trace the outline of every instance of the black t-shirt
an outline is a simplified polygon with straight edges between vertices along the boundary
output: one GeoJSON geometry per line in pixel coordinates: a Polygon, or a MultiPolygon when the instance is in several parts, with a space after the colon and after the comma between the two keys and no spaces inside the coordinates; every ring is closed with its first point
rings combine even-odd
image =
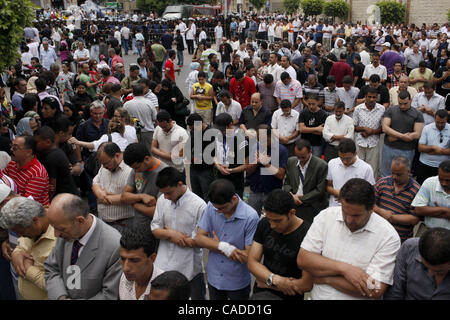
{"type": "Polygon", "coordinates": [[[175,40],[177,43],[176,47],[178,51],[183,51],[184,49],[184,44],[183,39],[181,35],[177,35],[175,40]]]}
{"type": "MultiPolygon", "coordinates": [[[[379,85],[377,89],[378,94],[376,102],[380,104],[389,103],[390,103],[390,99],[389,90],[383,85],[379,85]]],[[[365,98],[367,92],[370,87],[369,85],[364,85],[361,89],[357,98],[360,99],[365,98]]]]}
{"type": "MultiPolygon", "coordinates": [[[[263,246],[263,254],[264,258],[263,265],[267,267],[272,273],[285,277],[290,277],[298,279],[302,277],[302,270],[298,268],[296,261],[300,246],[310,227],[310,223],[304,220],[302,224],[294,231],[286,235],[277,232],[271,229],[270,224],[267,218],[264,218],[259,221],[253,240],[263,246]]],[[[269,290],[283,299],[298,299],[303,300],[303,295],[299,295],[291,296],[285,295],[281,292],[274,290],[257,288],[256,283],[254,287],[254,292],[269,290]]]]}
{"type": "Polygon", "coordinates": [[[67,157],[64,152],[58,148],[54,148],[47,153],[39,155],[39,161],[43,164],[47,171],[49,179],[56,179],[55,196],[62,193],[67,193],[78,194],[78,191],[72,176],[69,169],[69,161],[67,157]]]}
{"type": "MultiPolygon", "coordinates": [[[[310,128],[311,127],[316,127],[324,124],[326,119],[328,115],[323,109],[319,109],[319,111],[313,113],[308,109],[310,108],[306,108],[301,111],[299,118],[299,123],[304,123],[306,127],[310,128]]],[[[322,136],[310,133],[302,133],[301,135],[302,139],[306,139],[310,142],[312,146],[320,146],[322,143],[322,136]]]]}
{"type": "Polygon", "coordinates": [[[186,153],[187,157],[191,156],[187,160],[191,161],[191,168],[198,170],[205,170],[209,169],[212,170],[213,164],[209,164],[205,163],[205,157],[211,156],[213,159],[215,155],[215,148],[208,152],[204,150],[210,145],[215,146],[215,139],[213,135],[210,141],[203,139],[203,135],[212,127],[207,126],[205,130],[199,135],[199,139],[201,139],[202,144],[201,148],[196,147],[195,143],[196,143],[195,139],[190,139],[196,136],[195,131],[191,129],[189,138],[186,144],[189,148],[190,153],[186,153]],[[194,163],[196,162],[202,162],[200,163],[194,163]]]}
{"type": "Polygon", "coordinates": [[[364,86],[365,82],[362,77],[364,72],[365,67],[361,62],[359,63],[354,65],[354,72],[353,70],[354,77],[358,77],[358,79],[355,85],[355,87],[359,88],[360,89],[364,86]]]}
{"type": "Polygon", "coordinates": [[[75,148],[76,150],[75,145],[68,144],[67,142],[64,142],[59,145],[59,149],[61,149],[64,153],[68,159],[70,163],[71,164],[73,165],[79,162],[76,155],[75,148]]]}
{"type": "Polygon", "coordinates": [[[226,44],[222,44],[220,47],[219,53],[221,54],[221,62],[230,62],[230,56],[233,51],[233,50],[230,44],[228,43],[224,43],[226,44]]]}

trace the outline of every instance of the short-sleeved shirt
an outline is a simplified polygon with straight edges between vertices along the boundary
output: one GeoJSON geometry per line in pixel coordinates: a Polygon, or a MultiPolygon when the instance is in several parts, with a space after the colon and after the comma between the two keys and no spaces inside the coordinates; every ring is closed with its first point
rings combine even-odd
{"type": "Polygon", "coordinates": [[[86,85],[86,91],[89,95],[90,96],[94,99],[96,96],[95,88],[93,87],[88,88],[87,85],[88,81],[89,83],[90,81],[89,75],[82,73],[81,72],[79,80],[81,84],[82,83],[86,85]]]}
{"type": "MultiPolygon", "coordinates": [[[[423,105],[430,107],[433,111],[434,113],[441,109],[445,109],[445,98],[442,96],[436,93],[434,93],[430,99],[427,99],[427,98],[424,92],[420,92],[412,99],[411,106],[415,108],[419,108],[423,105]]],[[[424,119],[424,124],[427,125],[434,122],[435,121],[434,116],[430,115],[426,112],[422,112],[424,119]]]]}
{"type": "Polygon", "coordinates": [[[234,77],[230,81],[230,92],[235,100],[240,103],[242,108],[244,108],[250,105],[251,95],[256,92],[256,86],[254,81],[248,76],[244,76],[244,78],[240,84],[234,77]]]}
{"type": "MultiPolygon", "coordinates": [[[[295,110],[291,110],[290,114],[287,118],[284,114],[281,108],[273,112],[271,124],[272,129],[277,129],[281,137],[287,137],[294,133],[293,132],[298,130],[298,125],[299,113],[295,110]]],[[[293,143],[298,138],[294,138],[287,143],[293,143]]]]}
{"type": "Polygon", "coordinates": [[[126,102],[123,107],[126,111],[127,110],[131,117],[138,119],[143,126],[142,132],[150,132],[154,131],[154,123],[157,114],[156,107],[153,102],[149,99],[143,96],[137,96],[132,99],[126,102]]]}
{"type": "MultiPolygon", "coordinates": [[[[223,214],[218,213],[216,208],[209,202],[203,215],[197,226],[208,232],[211,237],[213,230],[219,239],[232,245],[241,250],[245,250],[245,247],[252,244],[254,235],[259,219],[257,212],[240,198],[235,213],[227,220],[223,214]]],[[[225,255],[214,251],[209,251],[207,267],[206,267],[208,283],[218,290],[239,290],[251,285],[251,277],[246,263],[242,264],[227,258],[225,255]]]]}
{"type": "Polygon", "coordinates": [[[166,79],[167,79],[171,81],[175,80],[175,69],[173,61],[169,58],[166,62],[164,68],[165,75],[166,79]],[[169,71],[166,70],[169,69],[169,71]],[[170,76],[170,79],[169,78],[170,76]]]}
{"type": "MultiPolygon", "coordinates": [[[[361,127],[367,127],[373,129],[378,129],[382,127],[382,122],[385,111],[385,107],[377,103],[376,103],[373,109],[370,111],[364,103],[357,106],[353,114],[354,125],[361,127]]],[[[356,144],[362,147],[367,148],[372,148],[377,146],[379,142],[380,138],[380,134],[376,134],[365,137],[362,136],[361,132],[357,132],[355,139],[356,144]]]]}
{"type": "MultiPolygon", "coordinates": [[[[450,148],[450,124],[446,123],[445,127],[442,131],[438,130],[435,123],[430,123],[423,128],[421,136],[419,140],[419,144],[430,146],[438,146],[442,148],[446,149],[450,148]]],[[[421,152],[419,160],[424,164],[431,167],[438,168],[440,163],[446,160],[450,159],[450,155],[437,155],[421,152]]]]}
{"type": "Polygon", "coordinates": [[[270,110],[266,109],[263,105],[261,108],[257,113],[255,117],[252,106],[249,106],[243,109],[242,112],[240,116],[239,123],[240,125],[243,124],[245,125],[247,129],[253,129],[257,130],[258,126],[262,124],[266,124],[270,126],[271,119],[272,115],[270,110]]]}
{"type": "Polygon", "coordinates": [[[240,116],[242,112],[242,108],[240,104],[236,101],[233,99],[231,99],[231,103],[227,110],[226,106],[223,102],[219,102],[216,109],[216,116],[222,113],[226,113],[230,114],[233,120],[233,121],[241,119],[240,118],[240,116]]]}
{"type": "MultiPolygon", "coordinates": [[[[374,279],[389,285],[393,285],[393,275],[395,264],[396,255],[400,248],[400,239],[397,232],[391,224],[385,219],[375,213],[371,213],[370,217],[365,226],[355,232],[351,232],[346,225],[344,221],[341,207],[331,207],[324,210],[317,215],[308,231],[306,236],[301,244],[301,248],[321,255],[326,258],[351,264],[362,269],[374,279]]],[[[342,292],[329,285],[323,284],[314,284],[311,294],[313,300],[346,300],[367,299],[369,298],[357,298],[342,292]]]]}
{"type": "MultiPolygon", "coordinates": [[[[259,221],[254,237],[253,241],[263,245],[263,254],[264,258],[263,265],[273,273],[285,277],[291,277],[297,279],[302,278],[302,270],[298,268],[296,261],[300,246],[310,227],[310,223],[304,220],[302,224],[298,228],[286,235],[276,232],[270,227],[270,223],[267,218],[264,218],[259,221]]],[[[298,299],[303,300],[303,295],[288,296],[279,291],[268,289],[260,289],[255,284],[254,293],[267,290],[283,299],[298,299]]]]}
{"type": "MultiPolygon", "coordinates": [[[[423,123],[424,119],[422,113],[415,108],[411,107],[406,111],[402,111],[398,106],[394,106],[385,111],[384,118],[391,118],[391,122],[390,126],[392,129],[402,133],[414,132],[414,127],[415,123],[423,123]]],[[[386,135],[384,142],[387,145],[392,148],[404,150],[410,150],[415,149],[416,141],[408,142],[397,140],[391,143],[388,139],[388,135],[386,135]]]]}
{"type": "Polygon", "coordinates": [[[178,125],[173,120],[173,125],[170,131],[168,132],[163,131],[160,126],[156,127],[154,132],[153,139],[158,142],[158,148],[164,152],[171,153],[172,155],[172,160],[160,159],[164,162],[169,166],[173,167],[180,171],[184,171],[184,166],[183,159],[178,156],[183,144],[188,140],[188,134],[186,130],[178,125]]]}
{"type": "Polygon", "coordinates": [[[166,53],[166,49],[160,44],[153,44],[151,47],[152,50],[155,57],[155,61],[158,62],[163,62],[165,51],[166,53]]]}
{"type": "MultiPolygon", "coordinates": [[[[429,178],[424,181],[419,191],[413,201],[411,205],[414,207],[421,207],[425,206],[436,207],[435,202],[442,207],[450,207],[450,194],[447,194],[441,185],[439,181],[438,176],[434,176],[429,178]]],[[[426,216],[424,219],[425,225],[429,228],[441,227],[443,228],[450,229],[450,221],[447,219],[431,217],[426,216]]]]}
{"type": "MultiPolygon", "coordinates": [[[[307,128],[317,127],[325,123],[326,119],[328,115],[324,110],[320,109],[316,112],[310,112],[309,108],[305,108],[300,112],[299,119],[299,123],[304,123],[307,128]]],[[[306,139],[310,142],[312,146],[320,146],[322,143],[322,135],[319,135],[311,133],[302,133],[301,135],[302,139],[306,139]]]]}
{"type": "MultiPolygon", "coordinates": [[[[213,89],[212,85],[206,82],[203,85],[198,82],[196,82],[192,87],[192,89],[195,95],[199,95],[210,96],[211,92],[212,88],[213,89]]],[[[195,108],[201,110],[208,110],[212,109],[212,100],[208,100],[204,99],[201,100],[195,99],[195,108]]]]}
{"type": "MultiPolygon", "coordinates": [[[[153,196],[157,199],[160,194],[159,189],[156,185],[156,179],[159,172],[167,166],[166,164],[161,161],[156,167],[149,170],[145,172],[136,172],[132,170],[128,178],[127,185],[133,187],[136,194],[147,194],[153,196]]],[[[143,225],[150,230],[150,225],[152,218],[141,213],[135,210],[135,225],[143,225]]]]}
{"type": "Polygon", "coordinates": [[[290,101],[292,105],[295,100],[303,97],[303,93],[302,86],[300,82],[296,80],[291,80],[289,84],[286,86],[280,79],[276,84],[275,90],[274,93],[274,97],[279,98],[281,101],[286,99],[290,101]]]}
{"type": "MultiPolygon", "coordinates": [[[[375,187],[376,203],[380,208],[394,212],[394,214],[407,214],[416,215],[411,206],[413,200],[420,188],[420,186],[414,179],[410,178],[407,184],[400,192],[396,193],[394,183],[392,176],[388,176],[378,180],[374,187],[375,187]]],[[[398,232],[402,242],[413,236],[413,231],[414,225],[393,224],[394,227],[398,232]]]]}
{"type": "Polygon", "coordinates": [[[47,153],[38,158],[42,161],[41,162],[45,167],[47,171],[49,179],[56,179],[56,186],[54,196],[63,193],[67,193],[78,194],[77,188],[69,169],[69,161],[63,150],[58,148],[54,148],[47,153]]]}
{"type": "MultiPolygon", "coordinates": [[[[377,98],[376,102],[380,104],[390,103],[390,99],[389,90],[384,85],[380,85],[376,88],[377,92],[377,98]]],[[[358,99],[360,99],[365,98],[367,93],[370,86],[366,85],[361,88],[361,89],[358,95],[358,99]]]]}

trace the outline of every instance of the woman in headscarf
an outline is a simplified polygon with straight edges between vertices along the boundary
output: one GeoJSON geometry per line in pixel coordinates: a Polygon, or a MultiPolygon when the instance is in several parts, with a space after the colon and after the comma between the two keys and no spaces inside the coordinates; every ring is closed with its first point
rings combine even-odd
{"type": "Polygon", "coordinates": [[[30,117],[23,117],[18,123],[16,127],[16,130],[17,136],[33,136],[35,130],[37,130],[39,126],[35,119],[30,117]]]}
{"type": "Polygon", "coordinates": [[[182,93],[179,88],[170,81],[166,79],[161,81],[161,89],[157,95],[158,99],[159,107],[160,110],[164,110],[168,111],[171,116],[172,120],[175,120],[178,125],[184,128],[186,128],[185,116],[176,115],[175,110],[175,104],[183,102],[184,97],[182,93]]]}

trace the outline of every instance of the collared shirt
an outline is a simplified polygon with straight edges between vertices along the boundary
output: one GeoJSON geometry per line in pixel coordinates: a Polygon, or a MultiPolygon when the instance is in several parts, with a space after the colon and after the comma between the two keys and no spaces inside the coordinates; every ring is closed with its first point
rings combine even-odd
{"type": "MultiPolygon", "coordinates": [[[[414,207],[421,207],[425,206],[436,207],[435,202],[442,207],[450,207],[450,195],[445,192],[439,181],[438,176],[434,176],[429,178],[424,181],[419,191],[413,201],[411,205],[414,207]]],[[[450,221],[447,219],[431,217],[426,216],[424,219],[425,225],[429,228],[441,227],[443,228],[450,229],[450,221]]]]}
{"type": "MultiPolygon", "coordinates": [[[[354,232],[350,231],[344,221],[341,207],[331,207],[324,210],[316,216],[308,232],[301,245],[303,249],[320,254],[327,258],[347,263],[360,268],[376,280],[389,285],[393,285],[393,274],[397,252],[400,248],[400,240],[396,231],[388,221],[375,213],[371,213],[370,217],[365,226],[354,232]]],[[[346,300],[369,299],[367,298],[357,298],[342,292],[326,284],[314,284],[311,294],[313,300],[346,300]]]]}
{"type": "MultiPolygon", "coordinates": [[[[339,157],[334,159],[330,160],[328,164],[328,171],[326,180],[333,182],[333,188],[340,190],[345,183],[349,180],[353,178],[360,178],[365,180],[374,185],[375,183],[372,167],[367,163],[356,156],[357,160],[353,164],[348,167],[344,165],[339,157]]],[[[330,195],[329,205],[330,207],[335,206],[341,206],[340,202],[337,201],[334,196],[330,195]]]]}
{"type": "Polygon", "coordinates": [[[337,101],[339,101],[339,99],[337,95],[337,87],[336,87],[332,90],[327,86],[328,87],[324,87],[323,91],[324,95],[324,105],[327,106],[334,106],[337,101]]]}
{"type": "Polygon", "coordinates": [[[290,75],[291,79],[296,80],[297,80],[297,75],[295,69],[291,66],[290,65],[287,69],[283,68],[282,73],[285,72],[286,72],[290,75]]]}
{"type": "MultiPolygon", "coordinates": [[[[278,130],[280,136],[285,137],[289,136],[298,130],[298,125],[299,113],[295,110],[291,110],[290,114],[286,117],[283,113],[281,108],[274,112],[272,116],[271,127],[278,130]]],[[[292,143],[297,140],[298,136],[296,138],[289,140],[288,144],[292,143]]]]}
{"type": "Polygon", "coordinates": [[[233,120],[234,121],[239,119],[241,115],[242,111],[242,107],[239,102],[233,99],[231,99],[231,103],[229,107],[227,108],[224,103],[220,101],[217,106],[216,111],[216,116],[222,113],[226,113],[230,114],[233,120]]]}
{"type": "MultiPolygon", "coordinates": [[[[151,230],[169,228],[180,232],[194,239],[197,232],[197,225],[204,213],[207,206],[205,201],[192,192],[186,186],[186,191],[176,203],[165,198],[163,194],[158,198],[154,215],[151,225],[151,230]]],[[[188,280],[192,280],[195,276],[202,272],[202,249],[197,247],[181,247],[174,243],[166,239],[159,239],[158,253],[154,264],[159,268],[165,270],[175,270],[180,272],[188,278],[188,280]]]]}
{"type": "MultiPolygon", "coordinates": [[[[344,102],[346,110],[350,110],[351,109],[355,106],[356,100],[360,91],[360,89],[352,86],[348,91],[343,88],[337,88],[337,96],[340,101],[344,102]]],[[[352,113],[348,116],[352,117],[352,113]]]]}
{"type": "Polygon", "coordinates": [[[32,196],[34,200],[45,206],[49,205],[49,178],[45,168],[35,157],[30,161],[26,165],[19,169],[17,163],[11,160],[2,172],[11,178],[16,184],[20,195],[24,197],[32,196]]]}
{"type": "Polygon", "coordinates": [[[399,251],[396,258],[396,265],[394,271],[393,285],[387,289],[383,297],[384,300],[450,300],[450,273],[448,273],[441,283],[437,287],[435,279],[423,263],[419,250],[419,238],[412,238],[404,242],[399,251]]]}
{"type": "MultiPolygon", "coordinates": [[[[421,107],[424,105],[430,107],[435,112],[438,110],[446,108],[445,103],[445,98],[442,96],[434,92],[431,98],[429,99],[426,97],[425,92],[419,92],[414,98],[411,103],[411,106],[417,109],[421,107]]],[[[425,112],[422,112],[424,119],[424,125],[427,125],[434,122],[435,121],[433,116],[425,112]]]]}
{"type": "MultiPolygon", "coordinates": [[[[303,97],[303,93],[302,86],[299,81],[295,80],[292,79],[288,85],[286,85],[280,80],[277,81],[274,93],[274,97],[279,98],[281,101],[286,99],[293,103],[295,99],[298,99],[303,97]]],[[[300,110],[299,105],[294,109],[299,112],[300,110]]]]}
{"type": "MultiPolygon", "coordinates": [[[[81,124],[78,128],[76,134],[76,139],[80,141],[91,142],[100,139],[103,135],[107,133],[107,131],[109,120],[103,118],[99,127],[93,124],[92,119],[88,119],[88,120],[81,124]]],[[[87,158],[90,152],[90,151],[84,148],[82,153],[85,159],[87,158]]]]}
{"type": "Polygon", "coordinates": [[[91,226],[88,231],[82,238],[78,240],[81,245],[82,245],[79,250],[78,253],[78,257],[80,257],[82,252],[84,248],[87,244],[93,233],[96,227],[97,219],[94,215],[90,214],[88,214],[92,217],[93,221],[91,226]]]}
{"type": "MultiPolygon", "coordinates": [[[[433,71],[428,68],[426,68],[424,73],[420,73],[420,68],[416,68],[412,70],[409,75],[409,79],[410,81],[418,78],[423,78],[429,81],[433,80],[434,76],[433,75],[433,71]]],[[[419,81],[411,85],[413,87],[418,91],[424,86],[425,82],[421,81],[419,81]]]]}
{"type": "Polygon", "coordinates": [[[56,242],[53,226],[49,225],[46,231],[36,240],[26,237],[20,237],[18,240],[18,244],[14,251],[15,252],[25,252],[29,254],[33,257],[34,261],[33,265],[28,268],[24,278],[19,277],[18,283],[19,291],[25,300],[48,300],[45,283],[44,270],[44,263],[52,251],[56,242]]]}
{"type": "MultiPolygon", "coordinates": [[[[81,58],[90,58],[90,54],[88,49],[84,48],[82,49],[84,50],[78,50],[80,49],[75,50],[73,57],[74,60],[81,58]]],[[[79,64],[83,64],[88,62],[88,60],[82,60],[84,61],[80,61],[79,64]]]]}
{"type": "Polygon", "coordinates": [[[131,117],[137,118],[144,127],[141,132],[150,132],[154,131],[154,122],[156,119],[156,108],[151,101],[143,96],[136,96],[131,100],[126,102],[123,106],[129,113],[131,117]]]}
{"type": "Polygon", "coordinates": [[[339,142],[338,140],[331,141],[331,138],[335,135],[343,135],[347,138],[352,139],[354,138],[354,123],[352,118],[344,114],[342,116],[340,120],[337,120],[335,115],[333,114],[328,116],[325,122],[322,134],[325,141],[334,146],[338,146],[339,142]]]}
{"type": "Polygon", "coordinates": [[[252,106],[247,106],[242,112],[239,121],[239,125],[243,124],[245,125],[247,129],[255,129],[255,131],[260,124],[265,124],[270,125],[272,115],[271,111],[262,106],[255,116],[252,106]]]}
{"type": "MultiPolygon", "coordinates": [[[[100,170],[93,180],[93,184],[99,185],[102,188],[107,192],[113,194],[121,194],[127,183],[127,179],[130,174],[132,169],[122,160],[116,170],[113,172],[101,166],[100,170]]],[[[134,216],[134,210],[132,206],[125,204],[117,205],[98,203],[98,213],[100,218],[104,221],[110,223],[119,220],[129,218],[134,216]]]]}
{"type": "MultiPolygon", "coordinates": [[[[450,148],[450,126],[447,122],[444,128],[442,131],[438,130],[435,123],[430,123],[423,128],[421,136],[419,140],[419,144],[430,146],[438,146],[442,148],[446,149],[450,148]]],[[[425,152],[421,152],[419,160],[425,165],[433,167],[438,168],[440,163],[446,160],[450,159],[450,155],[433,155],[425,152]]]]}
{"type": "MultiPolygon", "coordinates": [[[[407,184],[397,194],[395,191],[395,185],[392,176],[388,176],[378,180],[374,187],[375,187],[376,203],[380,208],[394,212],[395,215],[402,214],[408,214],[416,216],[411,205],[413,200],[420,188],[420,186],[414,179],[410,178],[407,184]]],[[[414,225],[392,224],[397,231],[402,241],[412,237],[414,225]]]]}
{"type": "Polygon", "coordinates": [[[273,66],[269,64],[268,67],[268,74],[270,74],[273,76],[274,80],[275,84],[276,83],[280,80],[281,74],[284,70],[281,66],[276,63],[273,66]]]}
{"type": "Polygon", "coordinates": [[[50,66],[57,60],[57,57],[55,51],[52,47],[49,46],[47,51],[42,47],[40,51],[41,63],[44,68],[48,70],[50,70],[50,66]]]}
{"type": "MultiPolygon", "coordinates": [[[[255,210],[239,198],[239,202],[233,215],[228,219],[222,214],[217,212],[217,210],[210,201],[198,225],[197,226],[208,232],[211,237],[213,230],[219,239],[232,245],[241,250],[245,250],[245,247],[252,244],[254,235],[259,219],[258,215],[255,210]]],[[[242,264],[232,260],[220,253],[213,251],[209,251],[207,267],[207,273],[208,283],[218,290],[240,290],[251,284],[251,277],[246,263],[242,264]]]]}
{"type": "Polygon", "coordinates": [[[178,125],[173,120],[173,125],[170,131],[166,132],[159,126],[156,127],[154,132],[153,139],[158,142],[158,149],[171,154],[171,160],[159,158],[169,166],[174,167],[181,172],[184,171],[184,164],[182,158],[179,157],[179,151],[189,138],[187,131],[183,128],[178,125]]]}
{"type": "Polygon", "coordinates": [[[406,64],[407,68],[412,69],[418,68],[419,67],[419,63],[424,60],[423,56],[420,51],[416,54],[413,52],[409,52],[411,53],[405,54],[405,57],[404,64],[406,64]]]}
{"type": "MultiPolygon", "coordinates": [[[[363,76],[364,80],[366,78],[370,78],[371,75],[376,74],[380,76],[381,81],[386,80],[387,78],[387,70],[385,66],[381,65],[381,64],[376,67],[373,66],[373,64],[368,64],[370,65],[366,65],[364,71],[363,76]]],[[[368,85],[369,83],[367,80],[366,84],[368,85]]]]}
{"type": "MultiPolygon", "coordinates": [[[[382,127],[382,121],[385,111],[385,107],[377,103],[376,103],[374,108],[371,110],[368,109],[365,103],[356,106],[353,116],[354,125],[361,127],[367,127],[373,129],[378,129],[382,127]]],[[[377,146],[379,142],[380,138],[380,134],[371,135],[365,138],[360,132],[356,132],[356,144],[362,147],[368,148],[372,148],[377,146]]]]}
{"type": "Polygon", "coordinates": [[[136,296],[136,285],[135,281],[128,281],[124,273],[122,273],[119,284],[119,300],[144,300],[146,296],[150,295],[151,287],[151,282],[158,276],[165,272],[153,265],[153,271],[150,279],[147,285],[145,292],[138,298],[136,296]]]}
{"type": "MultiPolygon", "coordinates": [[[[398,95],[400,92],[399,88],[398,86],[394,86],[396,87],[392,87],[389,91],[390,97],[390,105],[393,106],[398,105],[398,95]]],[[[408,85],[407,90],[410,94],[412,101],[417,94],[417,90],[413,87],[408,85]]]]}
{"type": "MultiPolygon", "coordinates": [[[[302,173],[304,178],[306,177],[307,168],[309,167],[310,162],[312,158],[312,154],[311,154],[308,160],[302,168],[300,161],[297,162],[297,165],[299,169],[302,173]]],[[[299,175],[299,186],[296,195],[303,196],[303,184],[302,180],[299,175]]]]}
{"type": "Polygon", "coordinates": [[[148,99],[152,102],[156,109],[157,108],[159,107],[158,99],[156,95],[155,95],[150,89],[148,93],[143,96],[148,99]]]}

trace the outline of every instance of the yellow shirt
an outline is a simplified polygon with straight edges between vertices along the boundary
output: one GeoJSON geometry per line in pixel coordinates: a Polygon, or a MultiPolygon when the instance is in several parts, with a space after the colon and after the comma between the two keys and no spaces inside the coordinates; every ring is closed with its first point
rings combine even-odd
{"type": "MultiPolygon", "coordinates": [[[[210,96],[211,90],[214,90],[213,89],[212,85],[206,82],[202,85],[198,82],[197,82],[192,87],[194,94],[208,96],[210,96]]],[[[212,100],[203,100],[195,99],[195,108],[198,109],[203,110],[207,110],[212,109],[212,100]]]]}
{"type": "Polygon", "coordinates": [[[28,268],[25,278],[19,277],[18,284],[19,291],[25,300],[48,300],[44,275],[45,274],[44,267],[44,263],[47,259],[56,243],[56,239],[53,228],[50,224],[47,231],[40,236],[36,241],[27,237],[20,237],[18,240],[18,244],[14,251],[21,251],[26,252],[32,255],[34,259],[34,264],[28,268]]]}
{"type": "MultiPolygon", "coordinates": [[[[415,68],[410,72],[409,79],[412,80],[419,78],[423,78],[422,77],[428,81],[432,81],[434,77],[433,76],[433,72],[428,68],[426,68],[424,73],[422,74],[420,73],[419,68],[415,68]]],[[[425,83],[422,81],[420,81],[410,85],[413,87],[419,92],[425,83]]]]}

